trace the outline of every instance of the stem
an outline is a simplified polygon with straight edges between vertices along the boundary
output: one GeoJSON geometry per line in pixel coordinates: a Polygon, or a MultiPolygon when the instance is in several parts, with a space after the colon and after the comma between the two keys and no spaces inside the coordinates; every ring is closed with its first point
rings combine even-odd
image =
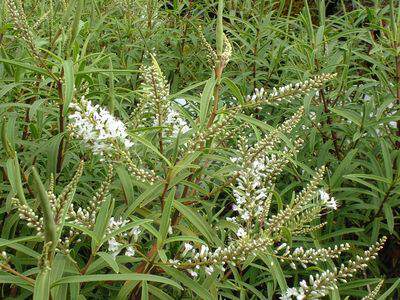
{"type": "Polygon", "coordinates": [[[339,161],[341,159],[340,156],[340,148],[338,142],[337,133],[332,128],[333,122],[331,117],[329,114],[329,106],[328,101],[325,97],[324,92],[321,88],[319,91],[319,95],[324,107],[324,113],[327,114],[327,121],[326,121],[329,128],[331,134],[331,138],[333,142],[335,150],[335,155],[339,161]]]}
{"type": "Polygon", "coordinates": [[[217,113],[219,100],[221,85],[221,80],[223,68],[222,67],[221,61],[217,62],[217,63],[214,71],[216,79],[216,84],[214,88],[213,96],[214,98],[213,109],[208,122],[207,127],[210,127],[213,123],[217,113]]]}
{"type": "Polygon", "coordinates": [[[11,268],[8,264],[0,264],[0,269],[1,269],[18,277],[26,281],[31,285],[34,286],[35,282],[35,280],[24,275],[11,268]]]}
{"type": "MultiPolygon", "coordinates": [[[[59,134],[63,134],[65,130],[64,111],[63,113],[64,108],[64,104],[62,90],[62,83],[60,79],[57,82],[57,88],[58,96],[61,102],[59,106],[59,134]]],[[[62,166],[63,161],[64,143],[64,137],[62,136],[59,146],[58,151],[57,160],[57,164],[56,169],[57,173],[60,173],[62,166]]]]}
{"type": "Polygon", "coordinates": [[[165,183],[163,191],[161,197],[161,207],[162,209],[161,214],[163,210],[164,209],[165,201],[166,191],[167,193],[169,185],[170,179],[169,179],[170,177],[168,173],[166,180],[166,183],[165,183]]]}
{"type": "Polygon", "coordinates": [[[89,258],[86,264],[82,270],[80,272],[81,275],[84,275],[87,271],[93,261],[95,257],[95,254],[97,251],[95,253],[91,253],[89,258]]]}
{"type": "MultiPolygon", "coordinates": [[[[400,100],[400,56],[396,56],[395,61],[396,59],[396,76],[397,82],[396,101],[396,105],[399,112],[400,100]]],[[[400,120],[397,120],[397,129],[396,134],[397,138],[396,143],[396,149],[400,149],[400,120]]]]}
{"type": "Polygon", "coordinates": [[[390,195],[392,191],[396,186],[397,184],[397,180],[393,180],[386,193],[385,194],[384,198],[383,198],[377,211],[369,221],[363,224],[363,228],[364,227],[367,225],[368,225],[374,221],[377,216],[381,213],[382,210],[384,205],[389,198],[390,195]]]}

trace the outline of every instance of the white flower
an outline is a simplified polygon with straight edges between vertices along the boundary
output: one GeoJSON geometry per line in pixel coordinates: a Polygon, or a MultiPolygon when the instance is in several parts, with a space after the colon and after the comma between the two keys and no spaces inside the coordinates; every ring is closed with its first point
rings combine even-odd
{"type": "Polygon", "coordinates": [[[182,106],[186,105],[186,100],[183,98],[177,98],[176,97],[175,102],[181,105],[182,106]]]}
{"type": "Polygon", "coordinates": [[[230,159],[232,163],[235,163],[239,161],[239,158],[237,157],[231,157],[230,159]]]}
{"type": "Polygon", "coordinates": [[[335,198],[330,196],[327,192],[322,189],[320,189],[319,192],[320,198],[323,204],[328,208],[335,210],[337,209],[337,204],[335,198]]]}
{"type": "Polygon", "coordinates": [[[121,219],[116,219],[113,217],[111,217],[108,224],[107,229],[106,229],[109,234],[121,228],[126,225],[129,221],[125,219],[119,218],[121,219]]]}
{"type": "Polygon", "coordinates": [[[239,237],[243,237],[247,234],[245,230],[241,227],[237,230],[236,235],[239,237]]]}
{"type": "Polygon", "coordinates": [[[184,251],[182,252],[182,256],[185,256],[189,251],[193,249],[193,246],[192,245],[188,243],[184,243],[184,251]]]}
{"type": "Polygon", "coordinates": [[[202,245],[200,249],[200,250],[199,256],[202,257],[203,257],[208,254],[209,249],[208,246],[204,245],[202,245]]]}
{"type": "Polygon", "coordinates": [[[245,221],[249,220],[250,219],[250,215],[248,211],[246,210],[245,209],[241,216],[241,218],[245,221]]]}
{"type": "Polygon", "coordinates": [[[189,274],[193,277],[197,277],[198,276],[197,272],[194,271],[190,269],[187,270],[189,274]]]}
{"type": "Polygon", "coordinates": [[[214,270],[213,266],[207,266],[203,269],[205,269],[206,274],[211,275],[214,271],[214,270]]]}
{"type": "Polygon", "coordinates": [[[287,292],[281,296],[280,299],[283,300],[293,300],[291,299],[301,300],[306,299],[303,288],[295,289],[297,288],[289,288],[285,291],[287,292]]]}
{"type": "MultiPolygon", "coordinates": [[[[179,113],[170,107],[168,107],[167,112],[166,118],[164,122],[164,125],[169,126],[172,128],[172,134],[170,134],[174,137],[178,137],[179,132],[184,133],[185,133],[190,130],[190,127],[189,127],[187,122],[181,117],[179,113]]],[[[154,124],[157,125],[159,124],[154,124]]]]}
{"type": "Polygon", "coordinates": [[[326,200],[327,202],[330,198],[329,194],[324,190],[322,189],[319,190],[320,199],[325,202],[326,200]]]}
{"type": "Polygon", "coordinates": [[[141,231],[140,227],[138,226],[136,226],[132,228],[130,232],[130,234],[134,236],[134,237],[138,237],[140,235],[141,231]]]}
{"type": "Polygon", "coordinates": [[[108,242],[109,246],[108,245],[108,249],[110,252],[114,252],[118,250],[121,244],[122,243],[117,242],[113,236],[108,242]]]}
{"type": "Polygon", "coordinates": [[[338,208],[336,201],[334,197],[331,197],[329,201],[327,201],[325,205],[327,206],[325,207],[335,210],[337,210],[337,206],[338,208]]]}
{"type": "Polygon", "coordinates": [[[75,111],[69,115],[70,124],[73,134],[78,138],[82,139],[85,144],[92,149],[94,153],[102,155],[106,152],[111,152],[115,146],[114,142],[118,143],[126,150],[133,146],[133,142],[129,139],[126,128],[123,122],[113,116],[105,109],[98,105],[94,105],[89,101],[82,97],[80,103],[71,103],[69,107],[75,111]]]}
{"type": "Polygon", "coordinates": [[[235,223],[236,221],[236,217],[226,217],[226,219],[228,222],[232,222],[235,223]]]}
{"type": "Polygon", "coordinates": [[[109,247],[108,245],[108,250],[113,257],[115,258],[117,256],[121,249],[121,246],[122,244],[116,241],[114,237],[113,237],[108,241],[109,247]]]}
{"type": "Polygon", "coordinates": [[[135,254],[135,250],[132,246],[128,246],[126,249],[125,254],[127,256],[133,257],[135,254]]]}

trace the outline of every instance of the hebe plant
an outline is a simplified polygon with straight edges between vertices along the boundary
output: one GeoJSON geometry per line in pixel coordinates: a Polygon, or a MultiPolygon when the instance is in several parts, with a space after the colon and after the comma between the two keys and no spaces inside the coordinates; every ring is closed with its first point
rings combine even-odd
{"type": "MultiPolygon", "coordinates": [[[[117,116],[112,105],[106,109],[89,98],[94,87],[88,82],[82,82],[82,88],[70,89],[60,110],[68,122],[66,140],[58,149],[66,155],[71,152],[78,157],[75,173],[64,187],[57,186],[56,173],[47,178],[33,166],[30,171],[36,189],[25,195],[18,158],[3,123],[2,137],[4,148],[8,156],[7,168],[13,196],[10,203],[33,234],[2,243],[2,247],[10,247],[2,253],[1,269],[9,274],[2,277],[3,282],[16,284],[37,299],[71,299],[81,295],[87,298],[102,296],[122,299],[153,296],[159,299],[196,298],[211,299],[224,297],[234,298],[245,290],[259,298],[278,296],[282,299],[315,299],[330,295],[338,298],[338,286],[366,268],[384,244],[385,237],[355,257],[345,254],[352,246],[346,243],[327,247],[312,244],[312,235],[324,226],[326,215],[340,206],[324,187],[325,165],[313,171],[295,159],[302,147],[314,115],[307,115],[299,100],[304,96],[322,90],[337,74],[321,74],[302,82],[267,91],[262,88],[246,97],[224,101],[222,91],[222,75],[234,50],[223,31],[222,20],[223,3],[219,1],[215,49],[201,36],[211,64],[212,76],[207,80],[198,102],[173,96],[154,53],[147,53],[147,63],[141,67],[141,97],[128,116],[117,116]],[[275,128],[256,119],[257,112],[267,105],[276,105],[283,101],[291,103],[294,113],[275,128]],[[285,199],[280,198],[279,180],[289,164],[298,172],[309,173],[309,182],[297,182],[301,188],[285,199]],[[91,164],[94,169],[106,170],[101,183],[85,202],[75,200],[86,183],[80,181],[85,175],[84,164],[91,164]],[[21,273],[16,270],[19,252],[30,255],[23,245],[17,244],[26,241],[37,241],[42,255],[32,255],[39,263],[21,273]],[[135,197],[123,204],[117,198],[130,189],[135,191],[135,197]],[[257,288],[246,282],[260,276],[263,281],[257,288]],[[124,188],[114,183],[114,168],[124,188]]],[[[20,1],[7,0],[7,5],[18,30],[39,65],[46,66],[46,62],[34,43],[20,1]]],[[[379,292],[380,284],[365,299],[373,299],[379,292]]],[[[57,83],[62,85],[62,79],[55,76],[57,83]]],[[[64,72],[70,67],[65,63],[64,72]]]]}

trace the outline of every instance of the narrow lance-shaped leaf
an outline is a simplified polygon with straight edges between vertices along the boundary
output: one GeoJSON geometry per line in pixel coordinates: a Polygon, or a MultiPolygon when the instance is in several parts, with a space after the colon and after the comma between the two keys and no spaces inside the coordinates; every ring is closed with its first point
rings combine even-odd
{"type": "Polygon", "coordinates": [[[57,243],[56,228],[53,215],[47,193],[38,173],[35,167],[32,168],[33,178],[35,183],[38,190],[38,196],[43,212],[44,233],[46,242],[52,242],[51,249],[55,249],[57,243]]]}
{"type": "Polygon", "coordinates": [[[160,228],[160,238],[157,242],[157,245],[159,249],[161,248],[165,241],[167,237],[168,229],[170,225],[172,206],[173,208],[173,202],[175,193],[175,189],[171,189],[166,199],[163,211],[162,212],[160,228]]]}
{"type": "Polygon", "coordinates": [[[219,0],[218,7],[217,25],[216,32],[216,44],[217,54],[220,59],[220,57],[223,51],[223,34],[224,36],[223,29],[223,24],[222,20],[223,16],[223,0],[219,0]]]}

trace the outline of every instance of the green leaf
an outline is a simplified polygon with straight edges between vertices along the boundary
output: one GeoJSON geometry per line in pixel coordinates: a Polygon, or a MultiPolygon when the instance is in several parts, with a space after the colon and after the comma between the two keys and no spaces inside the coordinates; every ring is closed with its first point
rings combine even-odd
{"type": "MultiPolygon", "coordinates": [[[[58,280],[63,277],[64,270],[66,263],[66,258],[63,254],[59,253],[55,256],[50,272],[50,284],[57,280],[58,280]]],[[[61,295],[63,291],[63,287],[62,286],[58,286],[51,289],[51,292],[53,299],[62,299],[61,295]]]]}
{"type": "Polygon", "coordinates": [[[148,203],[157,198],[162,192],[163,187],[164,183],[156,183],[158,184],[154,184],[148,188],[136,199],[132,202],[126,210],[124,214],[125,218],[130,216],[139,206],[143,207],[144,206],[148,203]]]}
{"type": "Polygon", "coordinates": [[[46,242],[52,242],[51,246],[52,252],[57,246],[57,241],[56,227],[52,211],[46,190],[35,167],[32,167],[32,172],[34,181],[38,190],[38,196],[41,206],[43,213],[44,234],[46,242]]]}
{"type": "Polygon", "coordinates": [[[109,254],[105,252],[98,252],[97,254],[113,269],[115,273],[119,273],[119,268],[118,264],[115,259],[114,257],[109,254]]]}
{"type": "Polygon", "coordinates": [[[116,171],[121,182],[122,188],[126,201],[127,204],[131,204],[133,202],[134,198],[134,193],[133,186],[130,174],[127,171],[124,166],[118,166],[116,170],[116,171]]]}
{"type": "Polygon", "coordinates": [[[43,240],[41,237],[37,236],[24,236],[22,237],[17,238],[10,240],[8,240],[0,239],[0,247],[7,247],[14,244],[29,241],[39,241],[43,240]]]}
{"type": "Polygon", "coordinates": [[[158,240],[157,241],[157,245],[158,249],[161,249],[167,237],[168,231],[168,229],[170,225],[171,217],[171,213],[173,205],[173,202],[175,194],[175,190],[174,188],[169,191],[169,192],[165,200],[164,208],[162,211],[162,213],[160,225],[160,235],[158,240]]]}
{"type": "Polygon", "coordinates": [[[378,300],[382,300],[389,299],[389,295],[395,290],[400,283],[400,278],[398,278],[389,289],[378,298],[376,299],[378,300]]]}
{"type": "Polygon", "coordinates": [[[340,184],[341,180],[341,179],[347,170],[348,171],[350,168],[351,163],[352,165],[353,159],[354,157],[357,152],[357,149],[352,149],[341,162],[339,166],[337,167],[330,180],[330,184],[333,188],[338,186],[340,184]]]}
{"type": "Polygon", "coordinates": [[[172,277],[176,280],[180,282],[189,289],[189,290],[193,292],[201,298],[207,300],[214,299],[207,289],[180,271],[177,270],[172,268],[167,267],[163,267],[166,273],[172,277]]]}
{"type": "Polygon", "coordinates": [[[351,121],[360,127],[361,127],[362,119],[362,117],[358,114],[354,112],[349,110],[345,110],[336,108],[331,108],[331,111],[351,121]]]}
{"type": "Polygon", "coordinates": [[[394,226],[394,219],[393,212],[391,207],[388,203],[384,203],[383,205],[383,209],[385,217],[387,221],[388,229],[390,234],[393,234],[394,226]]]}
{"type": "Polygon", "coordinates": [[[174,299],[161,289],[158,288],[152,285],[149,285],[148,287],[150,294],[154,295],[156,298],[157,299],[170,300],[174,300],[174,299]]]}
{"type": "Polygon", "coordinates": [[[208,241],[213,241],[216,245],[221,245],[221,242],[209,225],[206,221],[191,208],[177,201],[174,201],[174,205],[177,210],[183,215],[184,215],[187,220],[194,225],[194,226],[200,233],[206,237],[208,241]]]}
{"type": "Polygon", "coordinates": [[[212,93],[216,83],[214,76],[207,81],[205,86],[201,95],[200,104],[200,111],[199,115],[200,123],[200,127],[202,127],[206,124],[208,112],[209,110],[212,93]]]}
{"type": "Polygon", "coordinates": [[[54,136],[50,139],[48,140],[47,153],[47,170],[49,175],[52,174],[57,174],[57,164],[59,147],[64,135],[65,134],[61,133],[54,136]]]}
{"type": "Polygon", "coordinates": [[[61,284],[70,283],[93,282],[116,281],[148,281],[162,283],[175,287],[179,289],[183,288],[176,282],[170,279],[163,277],[155,275],[136,273],[127,273],[125,274],[110,274],[88,275],[84,275],[68,276],[61,279],[55,282],[54,282],[52,286],[56,286],[61,284]]]}
{"type": "Polygon", "coordinates": [[[148,285],[146,281],[143,281],[142,286],[141,296],[141,300],[148,300],[149,298],[149,296],[148,285]]]}
{"type": "Polygon", "coordinates": [[[27,202],[25,196],[21,178],[20,167],[19,162],[17,156],[13,157],[15,158],[10,158],[8,159],[6,164],[7,168],[7,173],[9,181],[13,190],[17,195],[19,200],[22,204],[27,205],[27,202]]]}
{"type": "Polygon", "coordinates": [[[288,288],[285,276],[279,262],[276,258],[269,255],[267,255],[263,253],[259,253],[258,255],[270,269],[274,279],[278,282],[278,284],[282,292],[286,291],[288,288]]]}
{"type": "Polygon", "coordinates": [[[9,243],[10,241],[0,238],[0,243],[1,243],[12,249],[14,249],[17,251],[25,254],[36,259],[39,259],[40,255],[41,254],[37,252],[26,246],[18,244],[19,243],[9,243]]]}
{"type": "Polygon", "coordinates": [[[111,197],[107,196],[101,207],[99,212],[96,218],[95,226],[94,227],[94,233],[96,237],[96,239],[92,241],[91,245],[92,251],[93,251],[99,247],[98,241],[102,241],[102,240],[105,235],[105,231],[107,226],[109,222],[110,217],[109,217],[111,209],[111,197]]]}
{"type": "Polygon", "coordinates": [[[40,300],[49,299],[50,293],[50,279],[49,272],[46,268],[40,272],[35,281],[34,291],[33,296],[33,300],[40,300]]]}
{"type": "Polygon", "coordinates": [[[23,69],[28,70],[35,72],[39,74],[46,75],[47,73],[45,70],[29,64],[20,62],[15,60],[11,60],[5,59],[0,57],[0,62],[17,66],[23,69]]]}
{"type": "Polygon", "coordinates": [[[157,148],[155,146],[145,139],[139,136],[135,135],[131,137],[133,138],[133,139],[140,142],[141,143],[151,150],[161,158],[169,165],[167,166],[172,166],[172,164],[165,156],[161,154],[157,148]]]}
{"type": "Polygon", "coordinates": [[[382,151],[382,155],[384,163],[385,174],[388,179],[391,179],[393,176],[393,163],[390,155],[389,148],[386,141],[384,140],[380,140],[381,147],[382,151]]]}
{"type": "Polygon", "coordinates": [[[19,286],[29,291],[33,292],[34,288],[33,285],[31,285],[26,281],[16,276],[12,275],[0,275],[0,283],[3,284],[14,284],[19,286]]]}
{"type": "Polygon", "coordinates": [[[10,139],[8,127],[9,127],[10,120],[7,120],[4,116],[1,126],[1,139],[3,147],[8,157],[13,158],[16,156],[13,143],[10,139]]]}
{"type": "Polygon", "coordinates": [[[238,101],[242,106],[243,104],[244,106],[245,102],[244,98],[240,90],[234,82],[228,78],[224,77],[222,80],[223,83],[225,83],[233,95],[238,101]]]}
{"type": "Polygon", "coordinates": [[[66,60],[63,64],[65,83],[64,97],[65,97],[63,111],[64,115],[67,113],[69,106],[72,101],[74,92],[74,73],[73,62],[70,60],[66,60]]]}

